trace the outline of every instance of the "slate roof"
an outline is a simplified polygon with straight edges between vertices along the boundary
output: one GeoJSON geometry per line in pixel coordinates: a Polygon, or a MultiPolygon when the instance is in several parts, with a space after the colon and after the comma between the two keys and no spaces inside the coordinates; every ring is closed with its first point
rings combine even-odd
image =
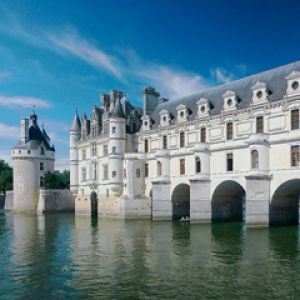
{"type": "Polygon", "coordinates": [[[185,104],[191,112],[190,119],[194,120],[197,113],[197,106],[196,102],[201,98],[206,98],[214,107],[211,111],[211,115],[219,115],[222,111],[224,101],[222,95],[228,90],[234,91],[240,99],[240,102],[238,108],[241,109],[249,107],[252,99],[252,88],[257,81],[260,81],[266,83],[267,87],[271,92],[270,101],[277,101],[283,99],[286,92],[287,86],[286,77],[293,71],[300,71],[300,60],[292,63],[253,75],[218,86],[206,90],[199,93],[166,102],[158,105],[150,117],[155,122],[151,128],[156,128],[159,124],[159,113],[162,109],[166,109],[170,113],[176,116],[176,107],[181,104],[185,104]]]}

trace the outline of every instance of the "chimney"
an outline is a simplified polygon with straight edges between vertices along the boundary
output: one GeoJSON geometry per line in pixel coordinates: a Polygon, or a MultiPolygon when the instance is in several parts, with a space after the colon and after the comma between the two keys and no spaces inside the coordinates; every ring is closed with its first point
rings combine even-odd
{"type": "Polygon", "coordinates": [[[144,98],[144,107],[143,114],[145,115],[149,115],[154,111],[157,106],[159,102],[159,98],[160,94],[153,88],[152,87],[148,87],[143,90],[144,98]]]}
{"type": "Polygon", "coordinates": [[[28,142],[29,138],[29,119],[25,118],[23,119],[21,119],[20,124],[20,139],[21,143],[25,144],[26,143],[28,142]]]}

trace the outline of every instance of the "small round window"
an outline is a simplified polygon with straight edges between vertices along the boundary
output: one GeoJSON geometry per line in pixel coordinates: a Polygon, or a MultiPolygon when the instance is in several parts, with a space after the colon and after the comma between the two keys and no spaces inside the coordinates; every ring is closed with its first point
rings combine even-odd
{"type": "Polygon", "coordinates": [[[227,105],[230,106],[232,105],[232,99],[228,99],[227,101],[227,105]]]}
{"type": "Polygon", "coordinates": [[[180,117],[183,118],[184,116],[184,112],[182,110],[180,113],[180,117]]]}
{"type": "Polygon", "coordinates": [[[205,106],[201,106],[201,112],[204,113],[205,111],[205,106]]]}
{"type": "Polygon", "coordinates": [[[257,98],[260,99],[262,98],[263,94],[263,92],[262,91],[258,91],[256,94],[257,98]]]}
{"type": "Polygon", "coordinates": [[[294,81],[291,86],[292,86],[293,91],[294,90],[297,90],[299,87],[299,82],[298,81],[294,81]]]}

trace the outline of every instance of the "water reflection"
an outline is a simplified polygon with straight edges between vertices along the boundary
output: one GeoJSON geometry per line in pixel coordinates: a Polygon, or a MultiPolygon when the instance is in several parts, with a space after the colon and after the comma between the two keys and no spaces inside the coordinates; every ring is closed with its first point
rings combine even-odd
{"type": "Polygon", "coordinates": [[[300,291],[297,283],[300,279],[299,234],[299,227],[290,227],[255,230],[247,230],[242,223],[229,223],[209,225],[203,225],[175,222],[130,221],[91,219],[87,217],[74,217],[70,215],[50,215],[42,216],[6,214],[0,214],[0,249],[1,253],[0,268],[0,295],[9,295],[9,298],[31,298],[56,299],[68,297],[74,299],[88,298],[101,299],[167,299],[180,298],[205,299],[209,298],[262,299],[298,298],[300,291]]]}

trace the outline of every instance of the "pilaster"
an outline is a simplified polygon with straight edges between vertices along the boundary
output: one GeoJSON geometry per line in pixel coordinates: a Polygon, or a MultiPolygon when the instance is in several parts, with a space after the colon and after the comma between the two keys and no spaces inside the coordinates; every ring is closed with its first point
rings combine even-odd
{"type": "Polygon", "coordinates": [[[248,227],[269,227],[269,217],[270,195],[270,184],[271,176],[258,174],[253,174],[246,177],[246,223],[248,227]]]}
{"type": "Polygon", "coordinates": [[[152,191],[152,216],[153,220],[172,220],[172,205],[170,197],[170,181],[168,180],[162,179],[159,179],[152,181],[153,188],[152,191]]]}
{"type": "Polygon", "coordinates": [[[204,176],[196,176],[190,179],[190,219],[192,223],[211,223],[211,213],[210,192],[210,181],[208,177],[204,176]]]}

